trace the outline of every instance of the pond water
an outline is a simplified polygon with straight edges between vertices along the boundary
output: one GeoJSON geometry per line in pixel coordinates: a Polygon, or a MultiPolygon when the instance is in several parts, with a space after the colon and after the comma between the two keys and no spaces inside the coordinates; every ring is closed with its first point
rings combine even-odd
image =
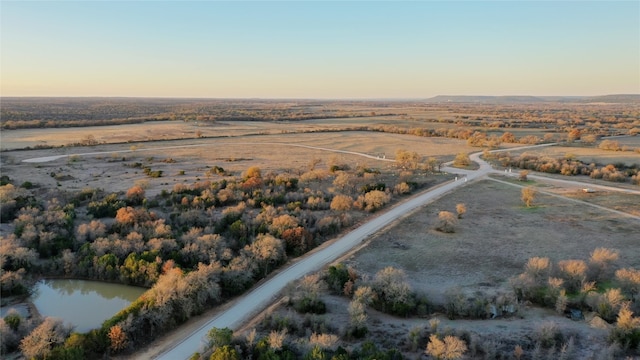
{"type": "Polygon", "coordinates": [[[43,280],[37,283],[31,300],[41,315],[61,318],[64,322],[73,324],[77,332],[86,332],[92,329],[99,328],[105,320],[109,318],[138,298],[146,289],[137,287],[93,281],[61,279],[54,280],[43,280]]]}

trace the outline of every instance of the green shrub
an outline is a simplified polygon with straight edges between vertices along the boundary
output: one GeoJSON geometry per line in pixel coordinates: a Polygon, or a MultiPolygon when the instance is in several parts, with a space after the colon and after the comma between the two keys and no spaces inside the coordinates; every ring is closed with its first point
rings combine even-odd
{"type": "Polygon", "coordinates": [[[350,280],[349,270],[344,264],[340,263],[339,264],[330,266],[326,275],[325,280],[329,287],[332,292],[336,294],[342,294],[346,282],[350,280]]]}
{"type": "Polygon", "coordinates": [[[22,183],[21,187],[27,189],[31,189],[33,188],[33,184],[29,181],[26,181],[22,183]]]}
{"type": "Polygon", "coordinates": [[[322,314],[326,313],[326,306],[324,302],[319,299],[313,299],[309,297],[305,297],[297,301],[293,305],[295,310],[300,313],[305,313],[322,314]]]}

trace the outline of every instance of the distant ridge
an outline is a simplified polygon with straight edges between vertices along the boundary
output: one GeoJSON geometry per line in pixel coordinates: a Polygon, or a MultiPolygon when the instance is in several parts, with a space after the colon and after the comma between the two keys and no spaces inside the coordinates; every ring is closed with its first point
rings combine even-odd
{"type": "Polygon", "coordinates": [[[541,98],[532,96],[467,96],[445,95],[439,95],[432,98],[426,99],[426,102],[437,102],[460,103],[533,103],[546,101],[541,98]]]}
{"type": "Polygon", "coordinates": [[[640,94],[614,94],[610,95],[606,95],[586,98],[582,101],[586,102],[590,102],[613,103],[640,103],[640,94]]]}
{"type": "Polygon", "coordinates": [[[513,104],[536,103],[546,102],[581,103],[640,103],[640,94],[611,94],[613,95],[593,96],[525,96],[478,96],[456,95],[440,95],[423,100],[428,103],[459,103],[504,104],[513,104]]]}

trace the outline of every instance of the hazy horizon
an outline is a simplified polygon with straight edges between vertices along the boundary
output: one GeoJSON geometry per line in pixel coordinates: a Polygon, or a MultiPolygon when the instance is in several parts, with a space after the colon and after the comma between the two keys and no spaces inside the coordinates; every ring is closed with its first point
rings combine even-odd
{"type": "Polygon", "coordinates": [[[640,93],[640,1],[504,2],[206,2],[33,2],[1,1],[1,97],[129,97],[152,98],[385,100],[422,99],[439,95],[462,96],[590,96],[640,93]]]}
{"type": "Polygon", "coordinates": [[[118,96],[69,95],[71,96],[61,95],[42,96],[34,95],[15,96],[11,95],[0,95],[0,98],[28,98],[41,99],[72,98],[79,99],[83,98],[90,99],[152,99],[183,100],[231,100],[286,101],[286,100],[311,101],[403,101],[426,100],[438,97],[493,97],[497,98],[518,97],[531,97],[544,99],[549,98],[555,98],[568,99],[575,98],[580,99],[585,98],[611,96],[635,96],[640,97],[640,93],[629,94],[609,94],[587,95],[532,95],[520,94],[498,95],[471,94],[467,95],[447,94],[441,94],[425,97],[360,97],[340,98],[318,97],[314,98],[310,97],[215,97],[193,96],[118,96]]]}

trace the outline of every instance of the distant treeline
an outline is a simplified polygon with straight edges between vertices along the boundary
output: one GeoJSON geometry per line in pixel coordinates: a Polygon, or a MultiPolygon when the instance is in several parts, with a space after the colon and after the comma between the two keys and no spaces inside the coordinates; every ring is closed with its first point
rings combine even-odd
{"type": "Polygon", "coordinates": [[[352,117],[404,115],[393,111],[379,112],[371,111],[372,107],[385,109],[384,105],[367,102],[339,102],[295,101],[233,100],[189,99],[96,98],[3,98],[0,111],[1,127],[5,129],[97,126],[108,125],[116,125],[155,121],[177,120],[184,121],[288,121],[327,118],[347,118],[352,117]]]}

